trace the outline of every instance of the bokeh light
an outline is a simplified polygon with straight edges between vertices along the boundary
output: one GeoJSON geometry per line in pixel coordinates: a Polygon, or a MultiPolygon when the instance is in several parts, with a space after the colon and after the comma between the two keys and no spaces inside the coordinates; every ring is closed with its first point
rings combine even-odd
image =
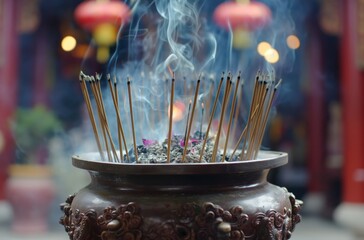
{"type": "Polygon", "coordinates": [[[5,141],[3,133],[0,131],[0,154],[3,150],[5,145],[5,141]]]}
{"type": "Polygon", "coordinates": [[[300,41],[298,37],[294,35],[289,35],[286,40],[288,47],[292,49],[298,49],[300,46],[300,41]]]}
{"type": "Polygon", "coordinates": [[[260,42],[257,47],[257,50],[260,55],[263,56],[265,55],[266,51],[272,48],[270,44],[268,42],[262,41],[264,42],[260,42]]]}
{"type": "Polygon", "coordinates": [[[61,42],[61,46],[63,50],[67,52],[71,51],[76,47],[77,43],[76,39],[72,36],[67,36],[63,38],[61,42]]]}
{"type": "Polygon", "coordinates": [[[271,48],[267,50],[264,55],[265,60],[270,63],[274,63],[273,64],[278,62],[279,60],[279,54],[277,50],[273,48],[271,48]]]}

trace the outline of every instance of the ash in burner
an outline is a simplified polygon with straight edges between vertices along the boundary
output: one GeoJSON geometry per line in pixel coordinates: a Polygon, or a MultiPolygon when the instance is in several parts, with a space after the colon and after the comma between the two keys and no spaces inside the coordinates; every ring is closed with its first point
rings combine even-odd
{"type": "MultiPolygon", "coordinates": [[[[167,151],[168,139],[161,143],[157,141],[151,140],[147,140],[143,139],[143,145],[139,145],[137,148],[138,156],[138,163],[142,163],[146,164],[151,163],[167,163],[167,151]]],[[[200,163],[200,159],[201,151],[203,144],[203,140],[195,138],[190,138],[189,140],[187,153],[185,159],[184,163],[200,163]]],[[[182,163],[183,154],[184,148],[184,136],[180,135],[174,135],[171,140],[171,144],[170,163],[182,163]]],[[[210,137],[206,142],[204,154],[202,155],[201,162],[205,163],[207,162],[211,162],[213,152],[214,142],[214,137],[210,137]]],[[[132,148],[129,152],[131,162],[136,162],[134,153],[133,155],[134,150],[132,148]]],[[[217,158],[218,162],[221,161],[222,156],[220,153],[217,158]]],[[[194,135],[194,137],[200,136],[200,133],[197,131],[194,135]]],[[[230,161],[228,157],[226,157],[225,161],[230,161]]],[[[126,154],[124,157],[126,158],[126,154]]]]}

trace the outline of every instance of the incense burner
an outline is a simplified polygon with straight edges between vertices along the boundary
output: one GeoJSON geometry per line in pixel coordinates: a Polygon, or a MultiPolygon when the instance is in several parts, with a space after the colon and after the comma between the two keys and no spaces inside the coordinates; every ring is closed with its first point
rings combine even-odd
{"type": "Polygon", "coordinates": [[[261,151],[257,160],[217,163],[156,164],[114,163],[97,161],[98,153],[91,153],[74,156],[72,160],[75,167],[87,170],[91,176],[91,183],[76,194],[69,197],[61,206],[63,213],[60,222],[64,227],[71,240],[103,240],[126,239],[130,240],[175,239],[246,239],[257,240],[265,239],[278,240],[289,239],[296,225],[301,219],[299,212],[302,202],[298,200],[284,188],[273,185],[267,182],[267,176],[270,169],[287,164],[288,158],[286,153],[278,152],[261,151]]]}

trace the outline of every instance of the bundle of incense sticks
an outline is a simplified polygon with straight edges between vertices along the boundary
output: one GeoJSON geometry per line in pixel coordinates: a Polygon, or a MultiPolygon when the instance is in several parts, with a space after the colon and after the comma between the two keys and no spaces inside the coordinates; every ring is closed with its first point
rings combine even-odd
{"type": "MultiPolygon", "coordinates": [[[[257,158],[267,124],[269,115],[277,90],[281,82],[275,83],[275,75],[257,73],[254,84],[248,117],[245,126],[240,126],[238,118],[242,99],[244,84],[239,73],[235,80],[231,73],[222,74],[217,86],[211,83],[206,97],[207,101],[201,104],[200,124],[197,131],[197,139],[193,140],[198,143],[201,149],[197,152],[200,163],[205,155],[207,142],[213,139],[212,157],[208,162],[220,162],[236,160],[244,161],[257,158]],[[213,121],[218,119],[216,128],[212,131],[213,121]],[[237,129],[243,129],[236,141],[237,129]],[[206,131],[202,132],[204,125],[208,125],[206,131]],[[220,112],[216,111],[220,104],[220,112]]],[[[103,161],[118,162],[132,162],[131,157],[138,164],[138,149],[135,128],[136,123],[134,119],[131,79],[127,78],[127,97],[123,96],[122,101],[128,100],[129,112],[121,112],[118,88],[116,77],[112,80],[110,74],[106,77],[116,115],[117,133],[117,144],[115,144],[110,129],[110,123],[106,111],[101,86],[101,75],[89,76],[80,71],[79,80],[100,156],[103,161]],[[132,151],[128,152],[128,146],[121,114],[130,114],[130,126],[126,126],[132,132],[132,151]]],[[[200,76],[193,87],[187,85],[186,80],[182,78],[184,90],[194,94],[188,105],[186,124],[182,147],[183,151],[181,163],[186,162],[186,156],[191,147],[190,141],[193,130],[195,113],[201,82],[200,76]]],[[[170,87],[166,84],[164,91],[169,91],[169,108],[167,146],[165,154],[167,163],[171,163],[171,158],[173,131],[173,107],[175,91],[175,76],[172,72],[172,79],[170,87]]]]}

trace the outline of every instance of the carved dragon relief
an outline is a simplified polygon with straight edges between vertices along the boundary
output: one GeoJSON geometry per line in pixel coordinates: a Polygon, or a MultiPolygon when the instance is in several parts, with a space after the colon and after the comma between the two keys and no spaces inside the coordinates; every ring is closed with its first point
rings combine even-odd
{"type": "Polygon", "coordinates": [[[115,207],[106,207],[102,213],[98,215],[95,210],[91,209],[84,213],[76,209],[72,209],[71,206],[74,196],[70,196],[61,206],[64,215],[60,220],[69,236],[70,240],[181,240],[211,240],[215,239],[236,240],[285,240],[290,238],[295,226],[301,219],[299,213],[302,203],[291,194],[289,198],[292,205],[292,209],[284,209],[283,214],[275,210],[270,210],[266,212],[259,212],[250,216],[246,214],[241,206],[236,206],[226,211],[218,205],[208,202],[201,205],[193,203],[187,203],[171,211],[171,218],[160,223],[150,224],[143,222],[142,210],[136,203],[132,202],[115,207]]]}

